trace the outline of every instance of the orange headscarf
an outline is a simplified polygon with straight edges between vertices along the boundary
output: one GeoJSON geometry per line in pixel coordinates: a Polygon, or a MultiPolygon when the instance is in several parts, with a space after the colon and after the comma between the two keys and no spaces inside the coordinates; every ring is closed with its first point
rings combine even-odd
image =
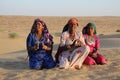
{"type": "Polygon", "coordinates": [[[78,27],[78,20],[75,18],[71,18],[64,27],[62,31],[63,32],[67,31],[69,26],[69,24],[77,24],[78,27]]]}
{"type": "Polygon", "coordinates": [[[71,18],[68,22],[67,24],[77,24],[78,26],[78,20],[75,18],[71,18]]]}

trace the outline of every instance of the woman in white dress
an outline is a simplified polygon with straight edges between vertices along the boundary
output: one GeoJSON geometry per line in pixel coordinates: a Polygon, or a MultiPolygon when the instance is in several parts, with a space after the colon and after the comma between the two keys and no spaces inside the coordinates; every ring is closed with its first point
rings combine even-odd
{"type": "Polygon", "coordinates": [[[88,56],[89,51],[90,51],[88,46],[85,45],[84,38],[82,34],[82,32],[79,32],[77,31],[78,21],[76,18],[71,18],[73,19],[70,19],[63,29],[62,36],[61,34],[60,44],[57,52],[55,56],[56,60],[57,63],[59,68],[66,68],[64,69],[71,68],[80,69],[82,65],[82,64],[87,56],[88,56]]]}

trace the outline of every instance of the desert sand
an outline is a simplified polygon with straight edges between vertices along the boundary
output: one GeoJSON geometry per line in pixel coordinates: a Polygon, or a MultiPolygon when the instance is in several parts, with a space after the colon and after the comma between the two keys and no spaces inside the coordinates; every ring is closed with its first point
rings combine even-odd
{"type": "Polygon", "coordinates": [[[89,22],[94,22],[97,26],[97,33],[100,37],[101,41],[101,47],[100,51],[102,55],[103,54],[108,61],[109,62],[105,65],[102,65],[86,66],[84,64],[80,70],[68,69],[60,69],[56,68],[50,69],[37,70],[33,70],[29,69],[28,62],[28,60],[26,60],[27,55],[26,46],[26,38],[28,34],[30,31],[32,25],[35,18],[42,18],[46,23],[48,27],[49,31],[53,36],[54,37],[54,41],[53,56],[55,55],[59,42],[61,32],[63,27],[71,17],[55,17],[46,16],[48,17],[32,16],[0,16],[0,80],[82,80],[120,80],[120,63],[119,65],[120,59],[120,32],[116,32],[116,30],[120,30],[120,17],[107,16],[95,17],[76,17],[79,21],[79,26],[78,30],[80,30],[81,31],[84,26],[89,22]],[[18,37],[16,38],[10,38],[9,35],[10,33],[14,33],[18,34],[18,37]]]}

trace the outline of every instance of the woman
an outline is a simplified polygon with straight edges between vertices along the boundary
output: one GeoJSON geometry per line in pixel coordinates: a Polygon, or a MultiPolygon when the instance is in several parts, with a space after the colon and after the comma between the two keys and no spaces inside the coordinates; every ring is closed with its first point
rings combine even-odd
{"type": "Polygon", "coordinates": [[[60,44],[57,52],[55,56],[56,60],[57,63],[59,68],[71,68],[80,69],[82,65],[83,62],[87,56],[89,52],[89,47],[85,45],[84,38],[81,32],[76,31],[78,24],[78,20],[75,18],[71,18],[73,19],[70,19],[63,29],[62,35],[60,40],[60,44]]]}
{"type": "Polygon", "coordinates": [[[101,64],[105,64],[107,62],[103,56],[104,55],[99,54],[99,51],[98,51],[100,47],[100,40],[98,36],[96,34],[96,25],[93,23],[89,23],[84,27],[82,32],[83,32],[86,45],[88,45],[90,48],[90,52],[86,59],[85,58],[84,64],[88,65],[101,64]]]}
{"type": "Polygon", "coordinates": [[[51,54],[52,52],[53,42],[52,40],[53,38],[49,33],[46,25],[45,22],[40,19],[35,19],[35,20],[31,29],[31,31],[28,36],[27,39],[27,48],[29,59],[29,65],[31,69],[38,69],[49,68],[53,68],[55,65],[55,63],[53,59],[51,54]]]}

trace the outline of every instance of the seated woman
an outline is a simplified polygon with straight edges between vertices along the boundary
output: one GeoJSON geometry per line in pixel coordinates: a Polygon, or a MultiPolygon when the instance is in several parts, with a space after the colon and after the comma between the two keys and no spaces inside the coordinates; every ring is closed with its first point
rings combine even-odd
{"type": "Polygon", "coordinates": [[[84,38],[82,34],[82,32],[75,31],[77,30],[78,22],[79,21],[75,18],[71,18],[73,19],[70,19],[63,29],[62,35],[60,40],[60,44],[57,52],[55,56],[57,64],[59,68],[71,68],[80,69],[82,65],[83,62],[88,55],[89,51],[89,47],[85,45],[84,38]]]}
{"type": "Polygon", "coordinates": [[[98,36],[96,34],[96,25],[93,23],[89,23],[84,27],[82,32],[83,32],[86,45],[88,45],[90,48],[90,52],[86,59],[85,58],[84,64],[88,65],[101,64],[105,64],[106,63],[106,59],[102,56],[104,55],[99,54],[99,51],[98,51],[100,47],[100,40],[98,36]]]}
{"type": "Polygon", "coordinates": [[[53,59],[51,54],[52,52],[53,42],[52,40],[53,38],[49,33],[46,25],[45,22],[40,19],[35,19],[35,20],[32,27],[31,31],[28,36],[27,38],[27,42],[26,42],[29,59],[29,65],[31,69],[39,69],[48,68],[46,69],[50,68],[53,68],[55,65],[55,63],[53,59]]]}

